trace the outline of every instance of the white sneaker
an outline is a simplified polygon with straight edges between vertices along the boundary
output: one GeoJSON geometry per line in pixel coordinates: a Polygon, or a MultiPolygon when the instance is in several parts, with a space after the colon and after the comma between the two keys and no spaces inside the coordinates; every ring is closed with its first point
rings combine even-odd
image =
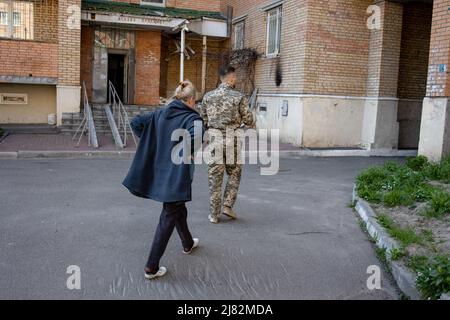
{"type": "Polygon", "coordinates": [[[237,215],[233,210],[233,209],[229,207],[225,207],[225,205],[223,209],[223,214],[228,217],[235,220],[236,218],[237,220],[237,215]]]}
{"type": "Polygon", "coordinates": [[[194,243],[191,249],[188,251],[183,250],[183,253],[186,254],[191,254],[195,248],[197,248],[199,245],[199,239],[197,238],[193,238],[193,241],[194,243]]]}
{"type": "Polygon", "coordinates": [[[216,217],[215,217],[210,214],[208,218],[210,222],[214,224],[218,224],[219,223],[219,219],[216,217]]]}
{"type": "Polygon", "coordinates": [[[167,268],[165,267],[160,267],[157,273],[155,274],[153,274],[145,272],[145,279],[150,280],[155,279],[161,277],[163,277],[167,272],[167,268]]]}

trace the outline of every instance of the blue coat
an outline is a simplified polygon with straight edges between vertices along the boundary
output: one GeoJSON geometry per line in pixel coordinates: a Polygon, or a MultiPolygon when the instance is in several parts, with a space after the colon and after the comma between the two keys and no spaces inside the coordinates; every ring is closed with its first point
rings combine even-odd
{"type": "MultiPolygon", "coordinates": [[[[131,122],[132,130],[140,139],[137,151],[128,174],[122,184],[134,195],[143,198],[152,199],[161,202],[186,202],[191,201],[191,185],[193,178],[194,164],[174,164],[171,157],[173,148],[183,140],[181,137],[179,141],[171,141],[172,132],[177,129],[187,129],[194,140],[194,121],[202,121],[199,114],[179,100],[174,100],[167,107],[145,115],[135,117],[131,122]]],[[[203,135],[203,125],[201,125],[201,134],[203,135]]],[[[193,149],[193,139],[191,143],[193,149]]]]}

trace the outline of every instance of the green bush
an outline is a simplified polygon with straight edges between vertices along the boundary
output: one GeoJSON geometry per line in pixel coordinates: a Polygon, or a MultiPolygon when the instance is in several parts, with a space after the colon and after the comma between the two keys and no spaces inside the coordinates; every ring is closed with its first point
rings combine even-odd
{"type": "Polygon", "coordinates": [[[450,157],[449,157],[445,159],[440,163],[436,164],[429,163],[428,165],[424,166],[422,170],[422,174],[428,179],[433,180],[442,181],[446,183],[450,183],[450,157]]]}
{"type": "Polygon", "coordinates": [[[411,157],[407,158],[407,160],[406,165],[411,169],[415,171],[421,171],[425,166],[429,165],[428,159],[424,156],[420,156],[416,157],[411,157]]]}
{"type": "Polygon", "coordinates": [[[429,202],[429,208],[425,212],[425,216],[430,217],[436,218],[440,218],[450,213],[450,194],[445,191],[438,189],[434,189],[431,194],[431,198],[429,202]]]}
{"type": "Polygon", "coordinates": [[[0,126],[0,138],[3,136],[4,132],[4,131],[0,126]]]}
{"type": "Polygon", "coordinates": [[[418,275],[416,283],[423,296],[428,299],[439,299],[442,294],[450,292],[450,258],[445,256],[436,256],[432,261],[424,263],[425,262],[420,263],[417,267],[418,275]]]}

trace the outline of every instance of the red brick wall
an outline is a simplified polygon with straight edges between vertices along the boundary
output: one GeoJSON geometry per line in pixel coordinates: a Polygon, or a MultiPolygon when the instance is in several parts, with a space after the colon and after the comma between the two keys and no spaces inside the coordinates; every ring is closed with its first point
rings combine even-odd
{"type": "Polygon", "coordinates": [[[221,10],[221,0],[166,0],[166,6],[169,7],[173,7],[189,9],[198,10],[209,11],[213,11],[217,12],[221,10]]]}
{"type": "Polygon", "coordinates": [[[0,59],[2,66],[0,69],[0,75],[24,76],[45,77],[57,77],[58,57],[58,44],[28,41],[6,40],[0,40],[0,59]]]}
{"type": "MultiPolygon", "coordinates": [[[[207,11],[215,11],[217,12],[221,10],[221,0],[166,0],[166,7],[174,7],[178,8],[198,10],[207,11]]],[[[140,4],[142,0],[113,0],[111,1],[118,2],[131,3],[140,4]]],[[[152,5],[151,2],[147,4],[152,5]]]]}
{"type": "Polygon", "coordinates": [[[450,96],[450,75],[448,77],[450,61],[450,25],[449,0],[434,0],[433,5],[433,20],[432,24],[429,65],[427,89],[427,96],[435,97],[442,96],[450,96]],[[439,64],[447,64],[447,73],[443,72],[439,72],[439,64]]]}
{"type": "Polygon", "coordinates": [[[136,31],[136,76],[135,80],[136,84],[135,93],[135,104],[150,105],[155,105],[159,104],[160,90],[160,69],[161,47],[161,32],[157,31],[136,31]]]}
{"type": "Polygon", "coordinates": [[[401,48],[399,76],[398,81],[398,98],[421,99],[426,95],[426,88],[428,67],[432,13],[432,5],[421,3],[405,3],[403,11],[403,24],[401,48]]]}
{"type": "Polygon", "coordinates": [[[85,26],[83,26],[81,30],[81,38],[80,71],[81,83],[85,82],[86,86],[86,90],[89,98],[91,98],[92,90],[92,77],[93,59],[94,59],[93,55],[94,33],[94,28],[85,26]]]}
{"type": "MultiPolygon", "coordinates": [[[[216,41],[209,39],[207,43],[208,48],[207,61],[206,92],[216,88],[219,78],[219,69],[222,63],[221,54],[224,51],[225,41],[216,41]]],[[[202,77],[202,43],[201,39],[194,39],[190,38],[186,43],[197,53],[189,59],[185,59],[185,78],[191,80],[199,92],[201,91],[202,77]]],[[[179,67],[180,65],[179,54],[167,55],[168,60],[167,65],[167,84],[164,86],[167,92],[161,92],[162,96],[170,97],[173,93],[179,81],[179,67]]],[[[176,48],[172,40],[168,40],[168,53],[175,52],[176,48]]]]}

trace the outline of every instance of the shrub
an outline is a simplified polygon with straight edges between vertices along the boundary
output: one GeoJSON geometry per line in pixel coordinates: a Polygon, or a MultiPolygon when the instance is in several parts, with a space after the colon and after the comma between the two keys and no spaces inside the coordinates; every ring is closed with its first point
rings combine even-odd
{"type": "Polygon", "coordinates": [[[416,157],[412,157],[408,158],[407,159],[406,165],[411,169],[415,171],[421,171],[425,166],[429,165],[428,159],[424,156],[420,156],[416,157]]]}
{"type": "Polygon", "coordinates": [[[431,198],[429,204],[429,208],[425,210],[425,216],[429,217],[440,218],[450,213],[450,194],[444,191],[439,189],[434,189],[431,194],[431,198]]]}
{"type": "Polygon", "coordinates": [[[450,292],[450,258],[445,256],[437,256],[431,261],[426,263],[422,263],[417,266],[418,271],[418,275],[416,283],[423,296],[428,299],[439,299],[442,294],[450,292]]]}

